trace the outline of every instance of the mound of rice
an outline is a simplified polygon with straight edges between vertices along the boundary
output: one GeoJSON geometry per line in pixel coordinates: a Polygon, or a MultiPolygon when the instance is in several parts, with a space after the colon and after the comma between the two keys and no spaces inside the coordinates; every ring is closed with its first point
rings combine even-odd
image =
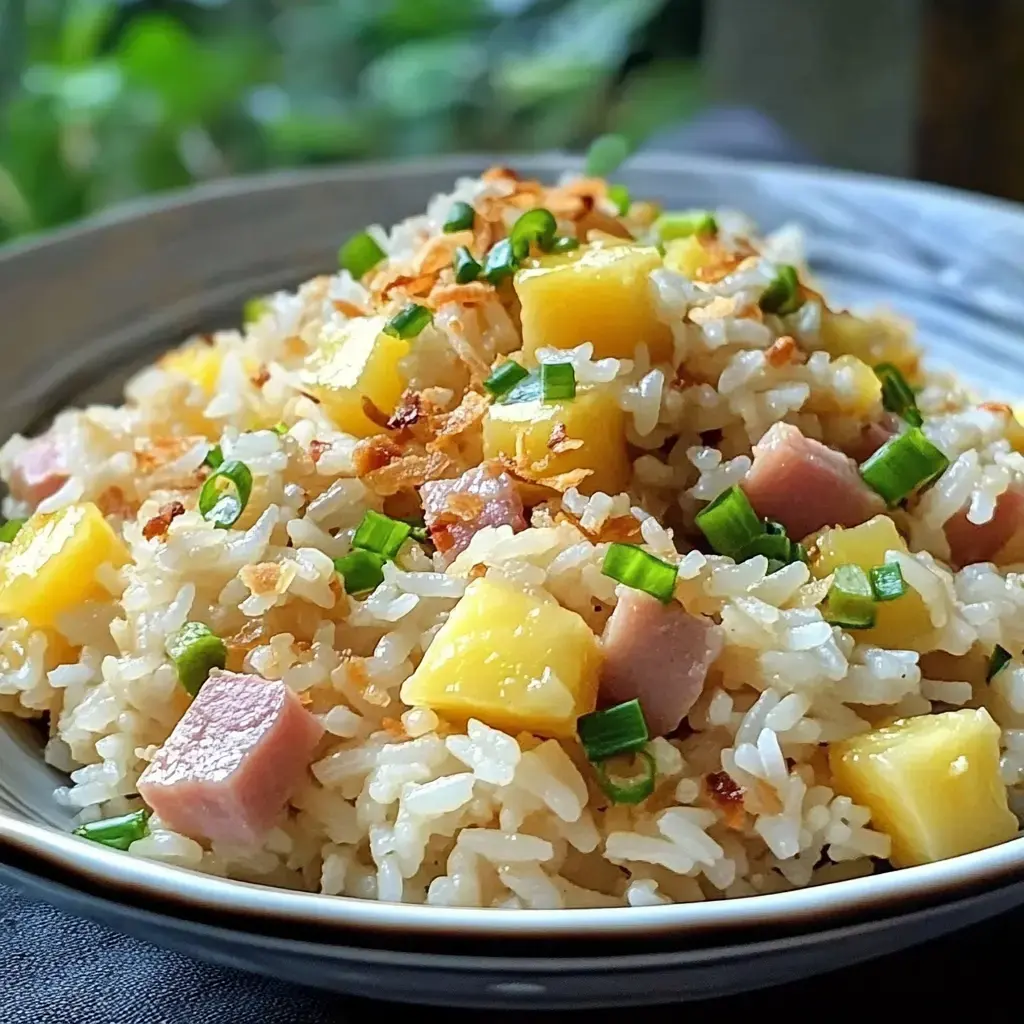
{"type": "MultiPolygon", "coordinates": [[[[578,381],[611,385],[627,418],[633,480],[625,494],[586,493],[585,481],[520,481],[527,497],[529,528],[484,527],[451,566],[429,545],[408,540],[372,594],[346,596],[333,562],[350,551],[354,529],[368,509],[416,515],[415,477],[382,483],[378,444],[343,433],[304,383],[309,357],[355,318],[423,302],[434,314],[401,365],[409,390],[445,417],[464,407],[496,361],[522,348],[518,304],[511,286],[456,285],[449,269],[454,243],[485,249],[503,236],[524,209],[542,204],[556,213],[560,233],[583,240],[650,236],[654,208],[635,201],[620,218],[601,181],[569,178],[549,190],[497,169],[432,200],[425,214],[371,233],[387,258],[358,281],[345,270],[262,300],[262,312],[243,329],[203,336],[139,374],[127,388],[125,405],[62,412],[48,434],[63,453],[67,479],[41,502],[5,498],[7,517],[49,513],[76,502],[94,502],[127,545],[130,562],[97,573],[109,597],[69,610],[50,631],[15,618],[0,630],[0,711],[49,719],[48,761],[71,775],[58,797],[85,823],[139,808],[137,779],[190,704],[164,645],[187,620],[207,623],[228,644],[228,668],[284,682],[327,730],[304,781],[261,846],[236,848],[175,833],[156,817],[128,853],[221,875],[339,896],[469,907],[544,908],[652,905],[766,893],[869,874],[890,855],[890,838],[872,826],[871,812],[835,790],[826,747],[892,719],[985,704],[1002,728],[1002,776],[1013,797],[1024,776],[1024,665],[1017,657],[987,686],[962,670],[977,651],[1024,645],[1024,575],[1013,554],[953,571],[943,526],[963,508],[973,523],[990,521],[1001,493],[1024,482],[1024,460],[1009,406],[979,403],[953,380],[919,370],[907,325],[885,315],[863,322],[916,373],[925,434],[950,458],[949,468],[923,496],[892,512],[913,553],[896,553],[906,582],[925,600],[934,629],[926,644],[899,651],[870,646],[822,617],[825,587],[800,560],[779,568],[760,555],[741,563],[707,552],[693,526],[695,511],[746,477],[757,441],[779,420],[839,448],[883,413],[877,399],[861,404],[850,358],[831,346],[823,325],[834,317],[802,262],[799,233],[790,229],[763,240],[740,214],[717,210],[716,269],[695,278],[666,265],[649,274],[654,306],[674,338],[672,359],[654,365],[643,343],[630,359],[596,358],[593,345],[538,351],[540,362],[571,361],[578,381]],[[655,793],[636,806],[611,802],[577,742],[501,731],[474,717],[462,725],[400,701],[399,692],[473,577],[496,577],[551,596],[600,634],[623,589],[601,571],[609,540],[625,523],[648,552],[678,566],[677,602],[716,623],[725,644],[681,730],[647,745],[656,767],[655,793]],[[252,470],[253,494],[234,529],[216,529],[196,508],[212,445],[252,470]],[[799,265],[807,301],[787,317],[762,314],[757,301],[784,263],[799,265]],[[442,231],[455,201],[476,206],[474,234],[442,231]]],[[[479,423],[469,416],[446,477],[479,461],[479,423]]],[[[30,441],[15,436],[0,450],[0,474],[11,480],[30,441]]]]}

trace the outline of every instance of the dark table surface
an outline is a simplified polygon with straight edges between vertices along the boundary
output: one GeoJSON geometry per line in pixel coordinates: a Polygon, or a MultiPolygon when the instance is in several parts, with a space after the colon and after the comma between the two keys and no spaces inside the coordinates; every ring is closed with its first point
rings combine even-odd
{"type": "MultiPolygon", "coordinates": [[[[118,934],[96,924],[76,919],[0,885],[0,1024],[324,1024],[366,1020],[381,1012],[382,1006],[203,964],[118,934]]],[[[886,1001],[897,994],[916,1019],[949,1020],[950,1006],[972,1006],[971,1018],[987,1022],[1008,1019],[1018,1003],[1017,974],[1024,910],[908,952],[804,982],[699,1005],[725,1021],[755,1012],[761,1015],[794,1011],[794,1006],[863,1007],[879,1020],[888,1019],[886,1001]]],[[[667,132],[652,142],[651,148],[707,153],[744,159],[806,161],[809,157],[788,141],[775,125],[749,110],[714,110],[685,126],[667,132]]],[[[652,1021],[679,1021],[688,1010],[679,1006],[646,1011],[652,1021]]],[[[587,1019],[596,1024],[622,1020],[622,1011],[587,1012],[587,1019]]],[[[532,1021],[559,1020],[574,1014],[529,1014],[532,1021]]],[[[460,1011],[460,1018],[492,1019],[496,1014],[460,1011]]],[[[508,1013],[505,1019],[525,1018],[525,1013],[508,1013]]]]}

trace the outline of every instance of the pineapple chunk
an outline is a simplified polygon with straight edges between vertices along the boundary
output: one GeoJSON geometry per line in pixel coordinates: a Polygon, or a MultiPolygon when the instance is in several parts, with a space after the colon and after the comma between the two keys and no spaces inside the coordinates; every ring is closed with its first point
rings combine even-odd
{"type": "Polygon", "coordinates": [[[515,277],[515,288],[521,302],[521,317],[524,355],[530,361],[539,347],[571,348],[590,341],[594,345],[594,358],[633,358],[637,344],[646,343],[653,363],[665,361],[672,357],[673,343],[670,328],[657,318],[649,274],[663,263],[656,247],[591,244],[568,254],[544,256],[528,261],[515,277]]]}
{"type": "Polygon", "coordinates": [[[687,237],[670,241],[665,244],[664,266],[679,273],[692,280],[696,279],[701,271],[711,266],[714,261],[714,256],[697,235],[691,235],[687,237]]]}
{"type": "Polygon", "coordinates": [[[804,406],[805,410],[818,414],[841,413],[864,419],[871,418],[881,412],[881,383],[873,369],[857,357],[850,355],[840,355],[832,362],[832,369],[835,373],[836,389],[814,390],[804,406]]]}
{"type": "Polygon", "coordinates": [[[54,627],[60,614],[85,602],[106,598],[107,592],[95,578],[96,571],[104,562],[119,566],[130,560],[124,544],[93,503],[72,504],[51,514],[34,514],[0,555],[0,618],[26,618],[33,627],[54,627]]]}
{"type": "Polygon", "coordinates": [[[550,600],[527,593],[508,583],[484,577],[473,581],[428,648],[418,668],[402,687],[401,698],[408,705],[424,706],[461,723],[472,717],[510,732],[526,731],[543,736],[566,738],[574,736],[577,717],[595,710],[600,654],[597,639],[581,617],[550,600]]]}
{"type": "Polygon", "coordinates": [[[321,402],[339,428],[357,437],[367,437],[381,433],[381,428],[368,417],[363,408],[364,398],[389,415],[397,404],[407,383],[398,363],[409,351],[409,342],[382,332],[387,320],[382,316],[352,319],[334,335],[325,339],[310,359],[304,378],[307,387],[321,402]]]}
{"type": "MultiPolygon", "coordinates": [[[[819,579],[829,575],[841,564],[856,564],[866,571],[885,562],[885,555],[888,550],[908,551],[891,518],[879,514],[856,528],[827,528],[818,535],[811,563],[812,574],[819,579]]],[[[929,649],[933,628],[929,612],[921,595],[908,585],[905,595],[894,600],[876,604],[876,624],[868,629],[857,629],[854,636],[863,643],[891,649],[924,651],[929,649]]]]}
{"type": "Polygon", "coordinates": [[[999,774],[999,728],[985,709],[967,709],[906,719],[830,746],[829,761],[837,789],[871,810],[873,824],[892,838],[892,863],[898,867],[928,863],[991,846],[1015,837],[1019,825],[1008,808],[1006,791],[999,774]]]}
{"type": "Polygon", "coordinates": [[[223,360],[223,351],[216,347],[202,342],[190,342],[166,353],[159,361],[159,365],[164,369],[184,377],[202,389],[208,396],[212,396],[216,388],[223,360]]]}
{"type": "Polygon", "coordinates": [[[625,417],[609,387],[580,387],[574,399],[551,402],[535,401],[492,405],[488,410],[483,427],[484,458],[495,459],[501,456],[516,458],[518,450],[531,464],[539,465],[537,477],[549,477],[581,468],[592,469],[592,473],[579,484],[579,490],[586,494],[602,491],[614,495],[626,489],[632,474],[625,434],[625,417]],[[583,446],[555,454],[549,446],[557,424],[562,424],[566,438],[583,441],[583,446]]]}
{"type": "Polygon", "coordinates": [[[905,327],[895,319],[858,317],[848,313],[835,313],[825,312],[823,316],[820,332],[821,346],[833,356],[849,355],[856,356],[872,367],[884,362],[892,363],[908,376],[914,377],[918,368],[919,354],[905,327]]]}

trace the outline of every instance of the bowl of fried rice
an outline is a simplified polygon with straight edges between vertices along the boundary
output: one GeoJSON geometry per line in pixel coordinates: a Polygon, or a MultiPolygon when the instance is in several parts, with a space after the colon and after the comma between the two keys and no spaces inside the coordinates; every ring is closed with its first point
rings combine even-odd
{"type": "Polygon", "coordinates": [[[219,185],[115,214],[0,254],[6,368],[0,426],[0,871],[29,891],[171,947],[314,984],[414,1001],[543,1006],[652,1001],[755,987],[885,952],[1019,903],[1024,849],[1024,422],[1019,253],[1024,221],[1017,207],[938,189],[833,173],[648,155],[618,166],[615,139],[600,140],[588,158],[465,159],[287,175],[219,185]]]}

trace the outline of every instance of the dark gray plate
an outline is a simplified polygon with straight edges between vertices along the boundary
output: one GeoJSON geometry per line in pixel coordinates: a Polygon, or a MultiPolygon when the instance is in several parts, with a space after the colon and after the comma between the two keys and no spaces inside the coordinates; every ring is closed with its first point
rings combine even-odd
{"type": "MultiPolygon", "coordinates": [[[[63,834],[66,815],[50,798],[56,775],[42,764],[37,736],[20,722],[0,721],[0,871],[25,890],[144,937],[213,960],[345,991],[450,1004],[560,1006],[650,1002],[730,992],[800,977],[912,944],[1024,901],[1024,839],[938,864],[786,894],[695,905],[586,911],[514,912],[411,907],[299,894],[224,881],[129,858],[63,834]]],[[[0,254],[0,324],[4,333],[0,436],[40,424],[64,404],[114,399],[126,373],[190,331],[236,320],[245,298],[332,268],[338,240],[369,222],[389,222],[422,209],[429,196],[491,163],[485,158],[455,158],[416,164],[363,167],[234,181],[129,209],[0,254]]],[[[651,155],[636,159],[621,176],[634,192],[674,206],[735,206],[753,215],[767,230],[796,219],[808,229],[812,263],[839,302],[889,306],[916,319],[932,356],[997,395],[1024,394],[1024,358],[1017,335],[1024,313],[1024,215],[1014,206],[944,190],[845,174],[651,155]]],[[[516,161],[522,170],[552,178],[573,163],[556,156],[516,161]]]]}

